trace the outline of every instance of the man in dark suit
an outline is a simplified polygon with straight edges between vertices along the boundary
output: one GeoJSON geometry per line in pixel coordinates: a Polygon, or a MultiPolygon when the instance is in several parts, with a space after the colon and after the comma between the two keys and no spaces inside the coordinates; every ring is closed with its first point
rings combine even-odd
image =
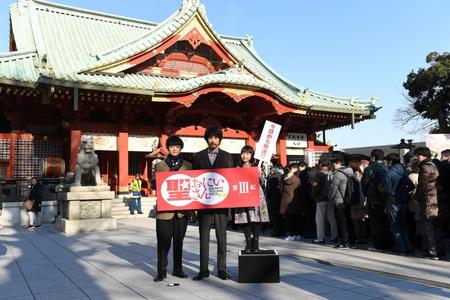
{"type": "MultiPolygon", "coordinates": [[[[208,264],[209,256],[209,246],[211,225],[215,225],[216,236],[217,240],[217,257],[218,277],[223,280],[231,278],[226,271],[226,234],[228,218],[228,209],[210,209],[208,210],[200,210],[198,213],[200,240],[200,272],[192,279],[201,280],[209,276],[208,264]]],[[[194,157],[193,166],[194,170],[205,169],[232,168],[234,164],[231,154],[218,148],[220,144],[223,136],[220,128],[215,126],[206,128],[204,137],[209,147],[197,153],[194,157]]]]}

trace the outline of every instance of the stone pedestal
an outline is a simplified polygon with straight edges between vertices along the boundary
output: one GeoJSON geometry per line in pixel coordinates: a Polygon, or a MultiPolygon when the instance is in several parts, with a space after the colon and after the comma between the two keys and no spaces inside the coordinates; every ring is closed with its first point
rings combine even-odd
{"type": "Polygon", "coordinates": [[[113,230],[117,229],[116,219],[111,216],[112,199],[114,198],[114,194],[106,184],[99,186],[71,186],[68,192],[62,194],[62,202],[61,215],[57,217],[56,224],[58,230],[67,233],[73,233],[95,231],[113,230]]]}

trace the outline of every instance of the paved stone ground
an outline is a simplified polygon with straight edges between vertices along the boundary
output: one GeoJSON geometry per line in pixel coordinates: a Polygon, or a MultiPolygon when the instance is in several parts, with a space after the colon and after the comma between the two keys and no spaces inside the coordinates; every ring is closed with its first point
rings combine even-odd
{"type": "MultiPolygon", "coordinates": [[[[156,240],[154,219],[128,219],[119,221],[119,230],[112,232],[85,233],[69,236],[57,232],[52,225],[46,225],[38,229],[32,230],[15,227],[5,228],[0,231],[0,299],[210,299],[450,299],[450,263],[429,261],[418,258],[409,258],[358,250],[336,250],[329,247],[300,242],[292,242],[271,238],[263,238],[262,247],[277,249],[280,253],[281,284],[237,284],[237,253],[243,243],[243,233],[230,231],[228,235],[228,270],[233,280],[223,281],[214,276],[199,282],[188,279],[178,279],[169,275],[166,281],[158,283],[152,282],[156,272],[156,240]],[[166,286],[174,281],[181,284],[176,287],[166,286]],[[432,285],[418,282],[424,280],[432,285]]],[[[198,230],[195,226],[189,226],[185,242],[184,262],[185,271],[192,277],[198,270],[199,259],[198,230]]],[[[211,242],[211,252],[215,255],[215,242],[211,242]]],[[[211,259],[210,270],[214,269],[215,259],[211,259]]]]}

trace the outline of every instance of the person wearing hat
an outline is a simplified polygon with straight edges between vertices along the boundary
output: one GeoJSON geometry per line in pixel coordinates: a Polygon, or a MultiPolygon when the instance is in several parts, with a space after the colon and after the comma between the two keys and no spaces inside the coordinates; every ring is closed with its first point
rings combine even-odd
{"type": "MultiPolygon", "coordinates": [[[[188,218],[186,211],[172,211],[170,212],[157,212],[156,219],[157,251],[157,275],[153,281],[158,282],[164,280],[167,276],[168,255],[173,239],[173,270],[172,275],[181,278],[189,277],[183,272],[182,263],[182,254],[183,242],[187,228],[188,218]]],[[[168,138],[166,142],[166,147],[169,153],[166,158],[155,165],[155,171],[152,180],[153,184],[156,180],[156,172],[162,172],[184,170],[191,170],[193,165],[189,162],[184,160],[181,151],[184,145],[180,137],[175,135],[168,138]]]]}
{"type": "MultiPolygon", "coordinates": [[[[211,225],[215,224],[217,243],[217,257],[218,277],[223,280],[227,280],[231,277],[226,271],[226,242],[227,244],[226,232],[228,220],[228,209],[207,209],[198,211],[200,242],[200,270],[197,276],[192,279],[197,280],[201,280],[209,276],[208,262],[209,260],[209,246],[211,225]]],[[[207,128],[203,136],[209,147],[195,154],[193,161],[193,168],[196,170],[224,168],[234,168],[233,158],[231,154],[219,148],[221,142],[223,137],[221,127],[213,126],[207,128]]]]}
{"type": "Polygon", "coordinates": [[[142,214],[141,201],[142,179],[141,181],[140,175],[138,172],[135,176],[135,178],[131,181],[130,186],[130,190],[132,195],[130,201],[130,214],[134,216],[134,211],[137,210],[138,214],[142,214]]]}

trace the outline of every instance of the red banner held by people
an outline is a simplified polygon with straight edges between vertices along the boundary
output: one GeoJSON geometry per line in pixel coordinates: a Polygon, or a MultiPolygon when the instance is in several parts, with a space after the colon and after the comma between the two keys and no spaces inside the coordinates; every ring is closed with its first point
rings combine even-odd
{"type": "Polygon", "coordinates": [[[159,172],[156,174],[157,192],[157,211],[192,210],[259,206],[260,198],[258,168],[252,167],[250,168],[235,168],[181,171],[171,172],[159,172]]]}

